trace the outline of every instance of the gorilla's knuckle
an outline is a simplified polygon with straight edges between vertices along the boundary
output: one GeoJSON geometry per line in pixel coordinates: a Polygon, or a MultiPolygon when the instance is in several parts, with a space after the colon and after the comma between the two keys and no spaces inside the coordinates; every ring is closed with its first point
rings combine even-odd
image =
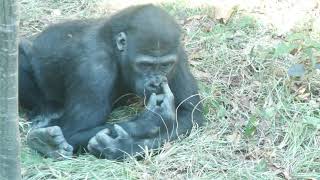
{"type": "Polygon", "coordinates": [[[128,138],[129,136],[129,135],[126,130],[122,129],[124,128],[119,125],[115,124],[114,127],[117,133],[120,138],[128,138]]]}
{"type": "Polygon", "coordinates": [[[53,132],[55,132],[60,131],[60,127],[58,126],[53,126],[49,127],[49,130],[53,132]]]}
{"type": "Polygon", "coordinates": [[[96,147],[98,144],[98,142],[95,135],[93,138],[91,138],[88,144],[90,147],[96,147]]]}
{"type": "Polygon", "coordinates": [[[104,133],[102,132],[98,132],[100,133],[96,134],[96,140],[99,142],[103,142],[107,143],[111,141],[110,137],[104,133]]]}
{"type": "Polygon", "coordinates": [[[92,145],[93,144],[88,143],[87,148],[89,152],[93,152],[94,148],[92,145]]]}

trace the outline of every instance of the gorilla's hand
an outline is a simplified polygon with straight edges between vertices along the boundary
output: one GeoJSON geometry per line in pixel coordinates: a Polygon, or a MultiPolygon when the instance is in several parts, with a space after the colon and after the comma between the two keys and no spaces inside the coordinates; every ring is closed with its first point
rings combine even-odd
{"type": "Polygon", "coordinates": [[[174,120],[176,115],[175,112],[174,96],[169,87],[167,82],[163,83],[162,83],[161,87],[162,85],[163,94],[156,95],[154,92],[150,97],[147,105],[147,109],[152,112],[157,114],[160,115],[163,120],[166,121],[174,120]]]}
{"type": "Polygon", "coordinates": [[[127,145],[132,144],[133,140],[132,139],[124,129],[120,126],[115,124],[114,126],[114,130],[115,130],[117,134],[117,138],[112,138],[111,135],[111,130],[107,129],[102,130],[99,132],[93,137],[90,140],[87,147],[90,153],[93,154],[98,157],[103,157],[109,159],[122,159],[123,155],[130,151],[129,147],[125,145],[127,145]]]}
{"type": "Polygon", "coordinates": [[[147,106],[147,110],[143,113],[141,117],[136,119],[135,120],[114,125],[113,132],[109,129],[105,129],[99,132],[89,141],[88,146],[89,152],[99,157],[100,156],[109,159],[123,159],[127,155],[136,155],[143,152],[143,148],[147,147],[152,149],[160,147],[163,142],[168,139],[171,130],[170,128],[175,118],[174,96],[171,91],[167,83],[162,83],[163,94],[152,94],[149,99],[147,106]],[[111,134],[117,134],[114,138],[111,134]]]}

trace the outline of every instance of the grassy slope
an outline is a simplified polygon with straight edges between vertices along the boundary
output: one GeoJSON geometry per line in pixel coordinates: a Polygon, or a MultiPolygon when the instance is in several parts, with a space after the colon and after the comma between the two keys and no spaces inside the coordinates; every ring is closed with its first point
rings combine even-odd
{"type": "MultiPolygon", "coordinates": [[[[55,162],[50,159],[45,159],[34,153],[23,144],[22,162],[24,179],[190,179],[277,179],[292,178],[296,179],[315,178],[320,178],[320,144],[319,89],[319,72],[311,71],[303,78],[297,79],[290,79],[287,75],[287,69],[294,63],[301,62],[308,64],[304,52],[299,51],[293,55],[283,52],[278,44],[285,41],[286,37],[277,37],[272,31],[260,25],[253,18],[238,14],[232,18],[230,22],[225,25],[217,22],[210,18],[211,9],[189,9],[180,4],[165,4],[164,7],[179,20],[185,31],[185,43],[190,59],[193,71],[199,81],[205,105],[205,114],[208,120],[208,125],[201,130],[194,131],[190,137],[165,146],[161,154],[153,157],[148,156],[142,161],[129,160],[123,163],[97,159],[89,155],[83,155],[71,160],[55,162]],[[284,53],[275,53],[280,51],[284,53]]],[[[61,17],[76,18],[97,17],[109,12],[95,7],[95,1],[81,1],[73,2],[65,0],[52,0],[48,1],[34,0],[22,0],[21,15],[21,34],[28,36],[41,30],[49,23],[61,20],[61,17]]],[[[24,140],[27,129],[25,124],[22,120],[21,125],[24,140]]],[[[319,35],[303,33],[319,40],[319,35]]]]}

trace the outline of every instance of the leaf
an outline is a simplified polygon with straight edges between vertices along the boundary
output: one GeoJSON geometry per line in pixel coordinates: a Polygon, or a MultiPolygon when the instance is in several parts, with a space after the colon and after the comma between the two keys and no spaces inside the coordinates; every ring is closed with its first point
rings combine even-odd
{"type": "Polygon", "coordinates": [[[265,159],[261,159],[257,165],[256,165],[255,169],[259,172],[264,172],[268,170],[268,164],[266,160],[265,159]]]}
{"type": "Polygon", "coordinates": [[[295,55],[299,52],[301,51],[301,47],[297,48],[295,48],[291,51],[290,52],[291,55],[295,55]]]}
{"type": "Polygon", "coordinates": [[[275,173],[276,171],[276,174],[286,180],[291,180],[292,178],[289,171],[286,169],[285,169],[279,165],[274,163],[273,163],[271,167],[271,168],[275,173]]]}
{"type": "Polygon", "coordinates": [[[268,107],[264,109],[266,110],[265,111],[264,114],[266,119],[270,119],[274,117],[276,113],[276,109],[273,107],[268,107]]]}
{"type": "Polygon", "coordinates": [[[310,48],[314,48],[315,49],[320,50],[320,42],[318,41],[316,41],[310,38],[307,38],[305,41],[305,46],[310,48]]]}
{"type": "Polygon", "coordinates": [[[218,1],[213,4],[214,10],[214,15],[215,19],[216,19],[224,23],[227,23],[230,18],[235,11],[238,5],[238,4],[233,3],[229,1],[218,1]]]}
{"type": "Polygon", "coordinates": [[[300,77],[304,75],[305,73],[305,69],[303,64],[296,64],[292,66],[288,69],[288,75],[292,77],[300,77]]]}
{"type": "Polygon", "coordinates": [[[318,129],[320,129],[320,118],[314,117],[306,116],[303,121],[303,123],[306,123],[304,124],[310,125],[318,129]]]}
{"type": "Polygon", "coordinates": [[[224,106],[220,105],[218,110],[217,115],[219,118],[223,118],[226,114],[227,111],[226,110],[224,106]]]}
{"type": "Polygon", "coordinates": [[[296,99],[300,101],[306,101],[310,99],[311,94],[310,93],[306,93],[304,94],[303,94],[296,96],[296,99]]]}
{"type": "Polygon", "coordinates": [[[286,42],[281,42],[283,43],[279,43],[275,48],[274,55],[275,58],[282,56],[286,54],[288,54],[294,50],[295,49],[299,48],[299,45],[295,44],[288,43],[286,42]]]}
{"type": "Polygon", "coordinates": [[[310,60],[313,68],[314,66],[315,68],[316,60],[313,54],[313,49],[309,47],[304,50],[304,51],[307,56],[310,60]]]}
{"type": "Polygon", "coordinates": [[[235,143],[233,144],[238,144],[240,142],[241,138],[241,134],[238,132],[236,131],[234,132],[230,135],[226,136],[226,139],[230,142],[235,143]]]}
{"type": "Polygon", "coordinates": [[[256,131],[258,123],[258,121],[256,117],[255,116],[251,116],[248,122],[245,127],[244,134],[249,137],[253,136],[256,131]]]}
{"type": "Polygon", "coordinates": [[[250,27],[254,27],[255,23],[255,19],[251,17],[245,16],[241,18],[240,18],[237,23],[239,24],[237,24],[241,29],[243,28],[250,27]]]}
{"type": "Polygon", "coordinates": [[[287,38],[286,39],[290,42],[292,42],[298,40],[302,40],[306,39],[306,35],[303,33],[292,33],[294,34],[289,34],[287,38]]]}

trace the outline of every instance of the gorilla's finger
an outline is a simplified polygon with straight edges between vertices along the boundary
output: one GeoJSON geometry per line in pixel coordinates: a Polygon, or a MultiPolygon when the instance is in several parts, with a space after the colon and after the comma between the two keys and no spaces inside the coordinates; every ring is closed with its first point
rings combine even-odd
{"type": "Polygon", "coordinates": [[[172,92],[167,82],[163,82],[165,83],[162,83],[162,86],[164,94],[171,99],[172,98],[174,97],[172,92]]]}
{"type": "Polygon", "coordinates": [[[107,128],[104,129],[100,131],[99,132],[99,133],[103,133],[108,135],[111,134],[111,130],[107,128]]]}
{"type": "Polygon", "coordinates": [[[49,132],[47,133],[51,136],[57,136],[62,134],[61,128],[57,126],[53,126],[52,127],[44,128],[49,132]]]}
{"type": "Polygon", "coordinates": [[[148,109],[152,109],[153,107],[157,105],[157,95],[154,93],[153,92],[149,98],[149,100],[147,106],[148,109]]]}
{"type": "Polygon", "coordinates": [[[64,150],[72,153],[73,151],[73,147],[71,145],[67,144],[68,145],[64,145],[64,150]]]}
{"type": "Polygon", "coordinates": [[[174,96],[170,88],[169,87],[168,83],[163,83],[162,85],[164,93],[165,93],[165,97],[161,105],[161,108],[164,108],[168,110],[169,109],[174,108],[174,96]]]}
{"type": "Polygon", "coordinates": [[[73,151],[69,151],[62,149],[58,151],[58,153],[61,157],[60,156],[61,160],[62,160],[66,158],[67,157],[71,157],[73,153],[71,152],[73,151]]]}
{"type": "Polygon", "coordinates": [[[158,94],[157,97],[157,102],[164,101],[162,100],[166,97],[165,96],[164,94],[158,94]]]}
{"type": "Polygon", "coordinates": [[[129,136],[129,134],[120,126],[116,124],[115,123],[114,128],[120,138],[128,138],[129,136]]]}
{"type": "Polygon", "coordinates": [[[173,101],[172,101],[168,99],[164,99],[164,100],[161,105],[162,110],[163,109],[170,110],[174,110],[174,105],[173,101]]]}
{"type": "Polygon", "coordinates": [[[115,141],[115,140],[108,135],[103,132],[99,131],[101,132],[97,133],[96,138],[97,143],[99,143],[103,145],[104,146],[111,145],[109,144],[115,141]]]}
{"type": "Polygon", "coordinates": [[[90,139],[88,144],[87,148],[90,152],[94,150],[94,147],[95,149],[98,145],[98,143],[96,137],[94,137],[90,139]]]}
{"type": "Polygon", "coordinates": [[[71,152],[73,151],[73,147],[66,142],[62,143],[60,145],[60,150],[71,152]]]}
{"type": "Polygon", "coordinates": [[[53,138],[51,143],[58,144],[60,144],[64,142],[65,140],[66,139],[62,136],[57,136],[53,137],[53,138]]]}

